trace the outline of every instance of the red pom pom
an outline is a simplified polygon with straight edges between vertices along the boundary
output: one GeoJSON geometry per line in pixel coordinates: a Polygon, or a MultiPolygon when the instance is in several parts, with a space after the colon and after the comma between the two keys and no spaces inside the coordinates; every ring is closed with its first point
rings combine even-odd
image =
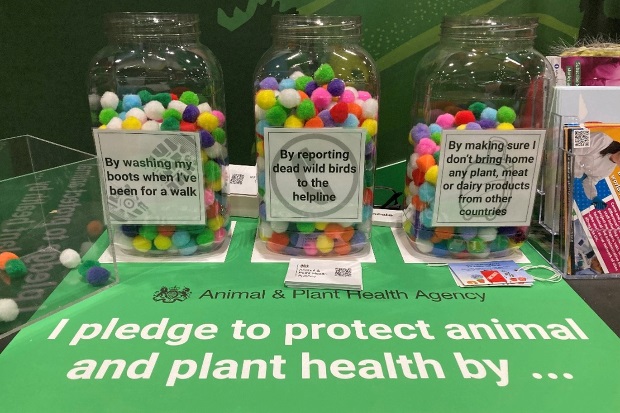
{"type": "Polygon", "coordinates": [[[339,102],[330,109],[330,112],[331,116],[335,123],[343,123],[346,119],[348,115],[348,106],[347,104],[343,102],[339,102]]]}
{"type": "Polygon", "coordinates": [[[415,169],[412,173],[412,179],[413,181],[416,186],[421,186],[425,181],[425,177],[424,179],[425,173],[420,169],[415,169]]]}
{"type": "Polygon", "coordinates": [[[190,132],[194,132],[198,130],[195,123],[183,121],[181,121],[180,124],[180,131],[190,132]]]}
{"type": "Polygon", "coordinates": [[[178,100],[178,96],[176,94],[172,93],[170,93],[170,96],[172,100],[178,100]]]}
{"type": "Polygon", "coordinates": [[[463,110],[458,112],[455,114],[455,126],[459,126],[460,125],[465,124],[476,121],[475,116],[472,111],[467,110],[463,110]]]}

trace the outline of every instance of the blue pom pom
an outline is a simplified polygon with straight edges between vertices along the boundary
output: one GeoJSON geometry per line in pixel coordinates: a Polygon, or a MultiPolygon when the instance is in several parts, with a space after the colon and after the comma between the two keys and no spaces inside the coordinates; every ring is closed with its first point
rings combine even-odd
{"type": "Polygon", "coordinates": [[[259,188],[265,188],[265,172],[259,172],[257,175],[257,184],[259,188]]]}
{"type": "Polygon", "coordinates": [[[418,194],[421,201],[428,203],[435,199],[435,193],[436,191],[435,186],[427,182],[425,182],[419,187],[418,194]]]}
{"type": "Polygon", "coordinates": [[[354,115],[350,113],[349,113],[346,118],[342,125],[343,127],[348,128],[357,128],[359,124],[359,119],[354,115]]]}
{"type": "Polygon", "coordinates": [[[260,89],[263,89],[278,90],[279,87],[277,79],[274,77],[266,77],[259,83],[260,89]]]}
{"type": "Polygon", "coordinates": [[[172,241],[174,245],[178,248],[183,247],[189,243],[191,238],[189,232],[185,231],[176,231],[172,236],[172,241]]]}
{"type": "Polygon", "coordinates": [[[269,127],[269,125],[268,121],[264,120],[259,120],[261,121],[257,122],[256,129],[256,133],[257,133],[262,136],[264,136],[264,131],[265,127],[269,127]]]}
{"type": "Polygon", "coordinates": [[[363,221],[367,221],[371,219],[372,218],[373,210],[373,206],[371,205],[365,205],[363,206],[362,215],[362,219],[363,221]]]}
{"type": "Polygon", "coordinates": [[[189,242],[182,247],[178,249],[180,254],[186,256],[194,254],[197,250],[197,246],[194,240],[190,240],[189,242]]]}
{"type": "MultiPolygon", "coordinates": [[[[416,238],[427,240],[433,237],[434,233],[434,231],[430,229],[423,227],[421,227],[417,229],[416,238]]],[[[413,225],[412,228],[414,227],[413,225]]]]}
{"type": "Polygon", "coordinates": [[[432,222],[433,212],[430,208],[426,208],[421,212],[420,217],[420,223],[426,227],[431,227],[432,222]]]}
{"type": "Polygon", "coordinates": [[[122,105],[123,111],[128,111],[134,107],[138,107],[138,108],[142,106],[142,104],[141,100],[139,96],[134,94],[128,94],[123,96],[122,105]]]}
{"type": "Polygon", "coordinates": [[[481,112],[480,119],[483,119],[496,121],[497,119],[497,110],[493,108],[489,107],[487,107],[481,112]]]}
{"type": "Polygon", "coordinates": [[[457,232],[460,237],[465,240],[469,240],[473,238],[477,235],[477,228],[475,227],[458,227],[456,232],[457,232]]]}
{"type": "Polygon", "coordinates": [[[124,110],[122,113],[121,111],[118,115],[118,116],[121,120],[125,120],[126,118],[126,113],[124,110]]]}
{"type": "Polygon", "coordinates": [[[367,241],[366,236],[363,232],[359,231],[355,231],[354,235],[353,236],[350,241],[350,245],[353,246],[359,246],[365,244],[367,241]]]}
{"type": "Polygon", "coordinates": [[[259,217],[263,220],[265,220],[266,216],[266,204],[263,202],[262,201],[259,205],[259,217]]]}
{"type": "Polygon", "coordinates": [[[194,123],[200,114],[200,111],[197,106],[193,105],[189,104],[191,105],[187,105],[182,115],[182,119],[186,122],[194,123]]]}
{"type": "Polygon", "coordinates": [[[199,133],[202,148],[208,148],[214,145],[215,141],[214,137],[211,134],[211,133],[205,130],[201,130],[199,133]]]}
{"type": "Polygon", "coordinates": [[[295,80],[288,78],[284,78],[280,83],[278,89],[281,91],[285,89],[294,89],[295,87],[295,80]]]}
{"type": "Polygon", "coordinates": [[[433,123],[429,126],[429,130],[431,134],[434,133],[438,133],[442,132],[442,127],[435,123],[433,123]]]}
{"type": "Polygon", "coordinates": [[[110,271],[102,267],[98,266],[94,266],[89,268],[86,275],[86,281],[90,284],[94,286],[98,286],[106,284],[109,279],[110,275],[110,271]]]}

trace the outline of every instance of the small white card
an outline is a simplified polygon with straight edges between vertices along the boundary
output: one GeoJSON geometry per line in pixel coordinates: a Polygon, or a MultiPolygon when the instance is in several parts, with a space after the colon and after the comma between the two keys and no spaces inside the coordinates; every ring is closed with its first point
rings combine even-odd
{"type": "Polygon", "coordinates": [[[363,288],[361,263],[352,261],[328,261],[294,258],[290,260],[288,269],[284,283],[287,287],[300,288],[325,288],[351,290],[356,290],[361,291],[363,288]]]}
{"type": "Polygon", "coordinates": [[[500,286],[531,286],[534,281],[531,275],[524,271],[513,261],[493,261],[489,262],[472,262],[456,263],[448,264],[457,284],[461,287],[500,286]]]}

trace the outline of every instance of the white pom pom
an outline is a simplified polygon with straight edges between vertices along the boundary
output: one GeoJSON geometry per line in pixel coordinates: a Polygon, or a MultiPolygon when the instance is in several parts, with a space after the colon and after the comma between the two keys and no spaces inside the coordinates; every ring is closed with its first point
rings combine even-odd
{"type": "Polygon", "coordinates": [[[257,170],[260,171],[264,171],[265,169],[265,161],[264,157],[257,157],[257,170]]]}
{"type": "MultiPolygon", "coordinates": [[[[359,95],[358,96],[358,92],[356,88],[349,86],[345,87],[345,89],[351,91],[354,95],[355,99],[357,99],[359,95]]],[[[364,101],[359,100],[362,102],[364,101]]]]}
{"type": "Polygon", "coordinates": [[[81,263],[81,258],[78,252],[72,249],[66,249],[61,252],[59,259],[60,263],[67,268],[75,268],[81,263]]]}
{"type": "Polygon", "coordinates": [[[415,152],[410,155],[409,162],[408,166],[410,166],[413,168],[417,168],[417,160],[419,157],[419,155],[415,152]]]}
{"type": "Polygon", "coordinates": [[[300,104],[301,98],[297,90],[293,89],[285,89],[281,91],[278,99],[282,106],[289,108],[293,108],[300,104]]]}
{"type": "Polygon", "coordinates": [[[89,94],[88,98],[89,102],[89,106],[91,110],[96,110],[100,108],[100,99],[99,95],[95,94],[89,94]]]}
{"type": "Polygon", "coordinates": [[[266,117],[266,111],[261,108],[257,105],[255,105],[255,118],[258,120],[264,120],[266,117]]]}
{"type": "Polygon", "coordinates": [[[115,130],[119,130],[122,129],[122,122],[123,122],[119,117],[115,117],[111,119],[107,125],[106,124],[107,129],[115,130]]]}
{"type": "Polygon", "coordinates": [[[143,124],[147,121],[147,116],[143,110],[139,108],[133,108],[126,112],[126,118],[132,116],[136,118],[143,124]]]}
{"type": "Polygon", "coordinates": [[[160,129],[160,123],[157,122],[153,120],[149,120],[142,125],[142,130],[155,131],[159,131],[160,129]]]}
{"type": "Polygon", "coordinates": [[[363,107],[364,101],[360,99],[355,99],[354,103],[361,107],[363,107]]]}
{"type": "Polygon", "coordinates": [[[365,101],[364,102],[362,106],[362,114],[364,118],[369,119],[376,119],[378,114],[378,102],[375,98],[370,98],[365,101]]]}
{"type": "Polygon", "coordinates": [[[409,195],[412,197],[418,194],[419,188],[417,185],[416,186],[414,181],[410,182],[408,187],[409,189],[409,195]]]}
{"type": "Polygon", "coordinates": [[[168,105],[168,109],[174,109],[178,111],[179,113],[183,114],[184,111],[187,106],[188,105],[178,100],[172,100],[168,105]]]}
{"type": "Polygon", "coordinates": [[[275,221],[273,221],[269,223],[273,231],[274,232],[279,233],[283,233],[288,229],[289,223],[287,222],[275,221]]]}
{"type": "Polygon", "coordinates": [[[269,224],[269,223],[263,221],[259,226],[259,229],[258,234],[260,238],[264,240],[268,239],[272,236],[273,232],[273,230],[269,224]]]}
{"type": "Polygon", "coordinates": [[[410,206],[410,205],[412,201],[412,196],[410,195],[406,197],[405,202],[406,205],[410,206]]]}
{"type": "Polygon", "coordinates": [[[291,79],[295,80],[302,76],[304,76],[304,73],[300,71],[295,71],[288,77],[291,79]]]}
{"type": "Polygon", "coordinates": [[[212,108],[211,107],[208,103],[204,102],[205,103],[202,103],[197,106],[200,112],[200,113],[209,112],[209,113],[212,112],[212,108]]]}
{"type": "Polygon", "coordinates": [[[434,246],[432,242],[428,240],[418,238],[415,242],[415,246],[420,252],[428,254],[429,253],[433,250],[434,246]]]}
{"type": "Polygon", "coordinates": [[[210,147],[205,149],[207,156],[211,159],[223,159],[227,157],[227,150],[224,146],[217,142],[216,142],[210,147]]]}
{"type": "Polygon", "coordinates": [[[162,115],[165,109],[162,103],[158,101],[154,100],[144,105],[144,111],[148,119],[155,120],[161,120],[163,119],[162,115]]]}
{"type": "Polygon", "coordinates": [[[115,93],[108,91],[101,96],[100,103],[103,109],[104,108],[110,108],[115,110],[118,106],[119,102],[119,98],[115,93]]]}
{"type": "Polygon", "coordinates": [[[8,298],[0,299],[0,321],[9,322],[15,320],[19,314],[19,309],[17,304],[15,300],[8,298]]]}

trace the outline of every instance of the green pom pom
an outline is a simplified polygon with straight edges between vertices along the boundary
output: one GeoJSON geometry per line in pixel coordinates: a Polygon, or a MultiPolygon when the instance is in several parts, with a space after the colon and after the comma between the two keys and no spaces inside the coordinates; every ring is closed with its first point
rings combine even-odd
{"type": "Polygon", "coordinates": [[[162,131],[176,131],[180,130],[180,121],[173,117],[167,117],[162,123],[160,129],[162,131]]]}
{"type": "Polygon", "coordinates": [[[314,104],[310,98],[302,100],[296,109],[296,116],[303,120],[308,120],[316,115],[316,110],[314,104]]]}
{"type": "Polygon", "coordinates": [[[372,142],[372,136],[368,131],[366,134],[366,138],[365,143],[367,144],[371,142],[372,142]]]}
{"type": "Polygon", "coordinates": [[[5,267],[5,271],[11,279],[24,277],[28,273],[28,269],[23,261],[19,259],[11,259],[6,262],[5,267]]]}
{"type": "Polygon", "coordinates": [[[372,187],[374,180],[373,171],[367,170],[365,171],[364,172],[364,186],[367,187],[372,187]]]}
{"type": "Polygon", "coordinates": [[[187,231],[188,233],[192,235],[196,235],[200,234],[206,230],[207,229],[205,225],[186,225],[188,226],[183,226],[183,230],[187,231]]]}
{"type": "Polygon", "coordinates": [[[300,222],[296,223],[296,225],[297,230],[301,233],[308,234],[314,232],[315,226],[316,225],[312,222],[300,222]]]}
{"type": "Polygon", "coordinates": [[[201,233],[196,237],[196,243],[199,245],[207,245],[213,243],[215,238],[214,233],[213,231],[207,228],[201,233]]]}
{"type": "Polygon", "coordinates": [[[434,158],[437,165],[439,163],[440,151],[436,151],[433,155],[434,158]]]}
{"type": "Polygon", "coordinates": [[[266,111],[265,117],[270,126],[282,126],[288,116],[286,111],[281,105],[276,105],[266,111]]]}
{"type": "Polygon", "coordinates": [[[264,197],[265,195],[265,189],[263,188],[259,188],[258,191],[258,195],[259,193],[260,197],[264,197]]]}
{"type": "Polygon", "coordinates": [[[77,268],[79,274],[80,274],[84,277],[86,277],[88,270],[92,267],[97,266],[101,266],[99,262],[95,260],[83,260],[77,268]]]}
{"type": "Polygon", "coordinates": [[[312,77],[304,75],[299,77],[295,80],[295,86],[296,90],[305,90],[306,86],[309,82],[313,80],[312,77]]]}
{"type": "Polygon", "coordinates": [[[165,119],[169,118],[171,117],[176,119],[180,122],[182,118],[182,114],[178,111],[175,109],[166,109],[162,114],[162,118],[165,119]]]}
{"type": "Polygon", "coordinates": [[[325,64],[321,64],[314,74],[314,80],[320,85],[329,83],[335,76],[334,70],[332,68],[329,64],[323,63],[325,64]]]}
{"type": "Polygon", "coordinates": [[[169,93],[159,93],[157,94],[152,96],[152,100],[155,100],[160,102],[165,107],[167,107],[169,103],[170,103],[172,99],[169,93]]]}
{"type": "Polygon", "coordinates": [[[433,141],[434,142],[438,145],[440,144],[441,140],[441,132],[434,132],[432,133],[431,133],[430,137],[433,141]]]}
{"type": "Polygon", "coordinates": [[[123,110],[122,99],[119,99],[119,102],[116,109],[116,112],[119,113],[123,112],[123,110]]]}
{"type": "Polygon", "coordinates": [[[153,100],[153,95],[147,90],[142,90],[137,93],[138,97],[139,96],[142,103],[144,105],[152,100],[153,100]]]}
{"type": "Polygon", "coordinates": [[[226,140],[226,133],[223,129],[218,127],[214,129],[211,133],[213,137],[217,142],[221,144],[225,144],[226,140]]]}
{"type": "Polygon", "coordinates": [[[153,225],[144,225],[139,228],[139,235],[151,241],[155,239],[157,237],[158,233],[157,227],[153,225]]]}
{"type": "Polygon", "coordinates": [[[196,105],[196,107],[199,103],[199,98],[197,94],[193,92],[189,91],[186,91],[182,93],[182,94],[179,98],[180,101],[188,105],[196,105]]]}
{"type": "Polygon", "coordinates": [[[98,118],[100,123],[104,125],[107,125],[110,121],[113,118],[118,116],[118,113],[113,109],[109,108],[105,108],[99,113],[99,117],[98,118]]]}
{"type": "Polygon", "coordinates": [[[218,163],[212,160],[208,160],[203,166],[203,171],[206,181],[210,182],[214,182],[221,179],[221,169],[218,163]]]}
{"type": "Polygon", "coordinates": [[[497,121],[500,123],[509,123],[513,124],[516,119],[516,115],[515,111],[511,108],[507,106],[503,106],[498,109],[497,114],[497,121]]]}
{"type": "Polygon", "coordinates": [[[480,119],[480,115],[483,110],[487,107],[484,103],[480,102],[473,102],[468,108],[474,115],[476,119],[480,119]]]}

